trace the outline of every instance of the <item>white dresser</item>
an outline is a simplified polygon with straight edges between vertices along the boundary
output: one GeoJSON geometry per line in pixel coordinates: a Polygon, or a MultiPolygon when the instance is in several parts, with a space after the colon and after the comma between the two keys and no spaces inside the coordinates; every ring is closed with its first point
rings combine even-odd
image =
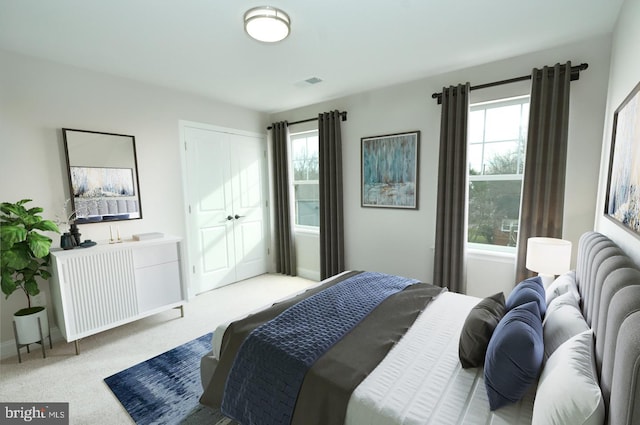
{"type": "Polygon", "coordinates": [[[78,354],[78,339],[172,308],[182,308],[187,300],[187,289],[182,275],[181,256],[182,250],[180,238],[166,236],[162,238],[143,241],[128,241],[112,244],[104,243],[88,248],[77,248],[70,250],[55,250],[51,252],[51,293],[56,323],[67,342],[75,341],[78,354]]]}

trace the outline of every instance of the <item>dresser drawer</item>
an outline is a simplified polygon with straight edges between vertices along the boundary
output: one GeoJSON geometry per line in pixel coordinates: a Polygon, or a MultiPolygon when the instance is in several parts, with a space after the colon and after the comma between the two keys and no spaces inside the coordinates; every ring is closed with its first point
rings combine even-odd
{"type": "Polygon", "coordinates": [[[162,244],[133,248],[134,265],[135,269],[148,267],[166,263],[178,261],[178,245],[174,243],[162,244]]]}

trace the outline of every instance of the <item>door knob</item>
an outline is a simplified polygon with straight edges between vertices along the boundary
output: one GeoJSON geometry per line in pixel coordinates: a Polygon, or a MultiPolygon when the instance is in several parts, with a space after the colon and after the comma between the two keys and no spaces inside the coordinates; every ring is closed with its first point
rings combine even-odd
{"type": "Polygon", "coordinates": [[[227,221],[233,220],[234,217],[230,215],[228,215],[226,219],[229,220],[227,221]]]}
{"type": "Polygon", "coordinates": [[[239,216],[241,215],[236,214],[234,218],[237,219],[244,217],[245,216],[239,216]]]}

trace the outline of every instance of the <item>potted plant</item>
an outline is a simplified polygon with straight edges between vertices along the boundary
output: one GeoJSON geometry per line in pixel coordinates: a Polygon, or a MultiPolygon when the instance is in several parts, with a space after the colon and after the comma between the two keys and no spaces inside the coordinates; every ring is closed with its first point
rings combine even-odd
{"type": "Polygon", "coordinates": [[[1,267],[1,289],[7,298],[18,289],[22,290],[27,299],[27,307],[19,310],[14,315],[17,342],[18,346],[39,342],[44,343],[43,339],[49,336],[49,330],[47,314],[44,306],[32,306],[31,297],[39,294],[38,278],[48,279],[50,275],[49,268],[50,250],[52,239],[38,232],[47,231],[59,233],[58,226],[52,221],[43,219],[40,215],[44,209],[37,207],[28,209],[24,206],[31,199],[24,199],[16,203],[3,202],[0,206],[1,267]],[[41,327],[38,327],[38,318],[40,318],[41,327]]]}

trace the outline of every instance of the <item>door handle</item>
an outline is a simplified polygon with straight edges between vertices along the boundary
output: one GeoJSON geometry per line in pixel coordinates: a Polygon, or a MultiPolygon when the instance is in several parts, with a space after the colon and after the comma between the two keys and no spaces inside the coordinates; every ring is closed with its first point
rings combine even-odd
{"type": "Polygon", "coordinates": [[[245,216],[243,216],[236,214],[234,218],[237,219],[244,217],[245,216]]]}
{"type": "Polygon", "coordinates": [[[234,217],[230,215],[229,214],[226,218],[226,220],[227,220],[229,221],[234,219],[234,217]]]}

